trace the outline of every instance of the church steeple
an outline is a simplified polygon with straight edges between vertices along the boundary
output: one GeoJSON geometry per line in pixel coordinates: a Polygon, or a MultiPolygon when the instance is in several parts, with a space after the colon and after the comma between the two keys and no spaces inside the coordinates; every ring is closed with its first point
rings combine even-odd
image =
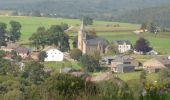
{"type": "Polygon", "coordinates": [[[84,20],[82,19],[80,30],[80,31],[84,31],[85,29],[84,24],[84,20]]]}
{"type": "Polygon", "coordinates": [[[80,27],[80,29],[78,33],[78,50],[79,48],[82,52],[86,50],[86,35],[85,28],[83,20],[82,21],[80,27]]]}

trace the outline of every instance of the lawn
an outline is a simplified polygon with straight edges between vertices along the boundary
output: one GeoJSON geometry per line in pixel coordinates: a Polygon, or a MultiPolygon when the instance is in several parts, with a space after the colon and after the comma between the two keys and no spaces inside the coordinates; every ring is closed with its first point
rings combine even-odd
{"type": "MultiPolygon", "coordinates": [[[[114,76],[118,77],[123,80],[126,81],[132,80],[135,79],[139,79],[140,77],[140,72],[132,72],[130,73],[126,73],[120,74],[122,73],[118,74],[114,74],[114,76]]],[[[147,80],[151,82],[153,82],[157,81],[158,74],[154,73],[151,73],[147,74],[147,80]]]]}
{"type": "MultiPolygon", "coordinates": [[[[155,34],[149,33],[142,33],[140,36],[142,36],[147,39],[150,43],[151,47],[162,54],[170,54],[170,32],[165,33],[161,32],[163,33],[159,33],[156,38],[154,35],[155,34]]],[[[132,41],[130,42],[134,45],[137,39],[139,38],[139,35],[137,35],[132,32],[106,32],[108,33],[103,32],[99,32],[98,35],[107,39],[110,41],[119,40],[127,40],[132,41]]]]}
{"type": "Polygon", "coordinates": [[[78,62],[72,62],[64,61],[62,62],[44,62],[45,69],[46,68],[52,68],[54,70],[59,72],[60,68],[66,67],[70,67],[74,69],[79,70],[81,69],[80,64],[79,66],[78,62]]]}
{"type": "MultiPolygon", "coordinates": [[[[22,31],[21,29],[22,34],[20,42],[23,43],[24,43],[28,42],[28,38],[30,37],[33,32],[35,32],[38,27],[43,26],[47,28],[48,28],[52,25],[58,25],[56,24],[66,23],[70,25],[68,26],[74,26],[71,32],[77,33],[78,29],[79,29],[80,21],[79,19],[69,19],[57,18],[53,18],[37,17],[26,17],[20,16],[22,17],[5,16],[0,16],[0,22],[3,22],[9,25],[9,23],[12,19],[13,20],[20,22],[22,25],[22,31]]],[[[92,26],[88,26],[87,29],[95,29],[97,31],[105,31],[122,30],[135,30],[139,28],[139,25],[135,24],[123,23],[114,22],[98,21],[94,21],[94,24],[92,26]],[[114,27],[114,25],[116,25],[119,24],[119,27],[114,27]],[[112,25],[108,27],[107,26],[107,25],[112,25]]]]}
{"type": "MultiPolygon", "coordinates": [[[[78,19],[72,19],[54,18],[36,17],[22,17],[4,16],[0,16],[0,22],[3,22],[8,24],[9,27],[9,21],[14,20],[20,22],[22,25],[22,31],[21,29],[22,34],[21,39],[19,42],[20,43],[27,43],[30,41],[28,40],[32,33],[35,32],[38,27],[43,26],[47,28],[48,28],[52,25],[60,24],[62,23],[66,23],[70,25],[68,26],[74,26],[68,34],[71,36],[76,36],[80,24],[80,20],[78,19]]],[[[87,30],[90,29],[95,29],[98,35],[107,39],[110,41],[117,40],[130,40],[134,46],[136,40],[139,38],[139,35],[134,34],[131,30],[134,30],[139,29],[139,25],[135,24],[124,23],[114,22],[98,21],[94,21],[94,24],[91,26],[87,26],[87,30]],[[119,27],[118,27],[114,25],[119,25],[119,27]],[[117,31],[119,32],[116,32],[117,31]]],[[[170,33],[159,33],[156,38],[153,34],[149,33],[145,33],[141,35],[150,41],[149,42],[154,49],[162,54],[170,54],[170,33]]]]}

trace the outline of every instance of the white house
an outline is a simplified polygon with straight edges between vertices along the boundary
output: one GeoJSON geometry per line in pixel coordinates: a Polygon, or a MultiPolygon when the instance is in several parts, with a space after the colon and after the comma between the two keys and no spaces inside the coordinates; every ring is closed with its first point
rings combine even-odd
{"type": "Polygon", "coordinates": [[[52,47],[49,48],[46,50],[47,58],[45,58],[45,60],[46,62],[51,61],[63,61],[64,59],[64,53],[60,51],[56,48],[50,48],[52,47]]]}
{"type": "Polygon", "coordinates": [[[124,53],[128,51],[132,50],[132,46],[130,42],[125,40],[117,40],[113,42],[118,48],[118,49],[120,53],[124,53]]]}

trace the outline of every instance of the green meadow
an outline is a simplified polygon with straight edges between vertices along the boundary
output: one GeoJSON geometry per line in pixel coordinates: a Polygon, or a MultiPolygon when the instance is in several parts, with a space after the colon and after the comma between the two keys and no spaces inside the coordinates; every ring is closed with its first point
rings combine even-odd
{"type": "MultiPolygon", "coordinates": [[[[52,18],[36,17],[26,17],[20,16],[22,17],[5,16],[0,16],[0,22],[3,22],[9,25],[9,23],[12,19],[13,20],[20,22],[22,24],[22,28],[21,32],[23,33],[20,41],[21,42],[23,43],[28,42],[28,38],[30,37],[33,32],[35,32],[38,27],[42,26],[48,28],[52,25],[58,25],[56,24],[66,23],[70,26],[73,26],[72,30],[71,28],[71,33],[74,32],[74,33],[77,32],[80,24],[81,23],[79,19],[70,19],[56,18],[52,18]]],[[[88,26],[87,29],[95,29],[97,31],[106,31],[123,30],[133,30],[138,29],[139,26],[135,24],[124,23],[112,22],[98,21],[94,21],[94,24],[92,26],[88,26]],[[116,25],[119,24],[119,27],[114,27],[114,25],[116,25]],[[110,25],[109,27],[106,25],[110,25]]]]}
{"type": "MultiPolygon", "coordinates": [[[[20,16],[22,17],[6,16],[0,16],[0,22],[3,22],[9,25],[9,23],[12,19],[13,20],[20,22],[22,25],[22,31],[21,29],[22,34],[21,38],[19,42],[20,43],[27,43],[30,41],[28,40],[32,33],[34,33],[38,27],[43,26],[47,28],[48,28],[52,25],[58,25],[56,24],[66,23],[70,26],[72,26],[72,29],[67,33],[71,36],[76,36],[81,22],[79,19],[72,19],[58,18],[54,18],[36,17],[26,17],[20,16]]],[[[91,26],[87,26],[86,29],[89,30],[93,30],[93,29],[97,32],[98,36],[104,37],[110,41],[117,40],[128,40],[132,42],[132,44],[135,44],[135,41],[139,38],[139,35],[137,35],[132,31],[139,29],[140,25],[127,23],[112,22],[102,21],[94,21],[94,24],[91,26]]],[[[158,33],[158,34],[155,38],[154,34],[148,33],[142,33],[140,36],[142,36],[146,38],[150,43],[150,44],[154,49],[162,54],[170,54],[170,33],[158,33]]]]}

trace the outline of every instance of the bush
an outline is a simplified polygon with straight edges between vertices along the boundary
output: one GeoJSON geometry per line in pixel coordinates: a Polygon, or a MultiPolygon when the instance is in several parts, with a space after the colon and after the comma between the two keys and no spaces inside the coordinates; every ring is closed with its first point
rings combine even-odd
{"type": "Polygon", "coordinates": [[[71,58],[75,60],[79,60],[82,55],[82,51],[78,49],[74,49],[72,50],[71,50],[70,54],[71,58]]]}

